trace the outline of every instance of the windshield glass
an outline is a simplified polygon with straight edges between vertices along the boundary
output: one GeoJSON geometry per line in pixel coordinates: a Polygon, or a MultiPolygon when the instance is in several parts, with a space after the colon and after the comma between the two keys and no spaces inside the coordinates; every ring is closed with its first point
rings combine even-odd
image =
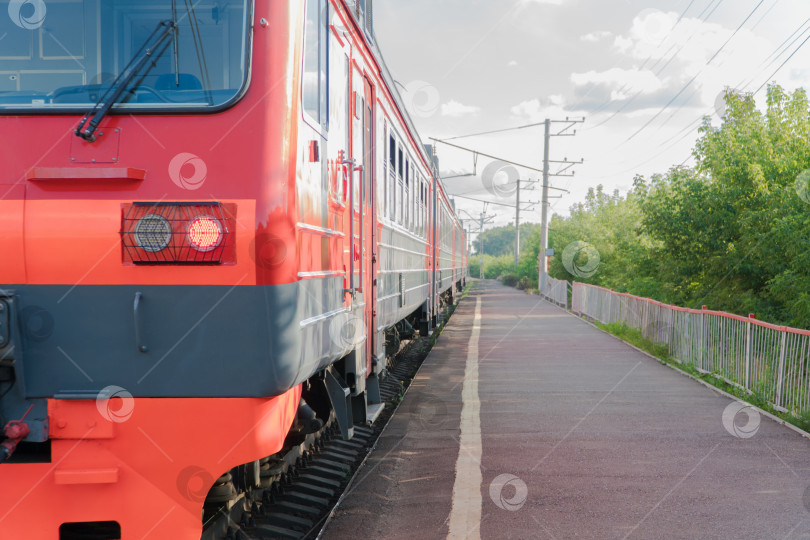
{"type": "Polygon", "coordinates": [[[196,108],[220,106],[238,95],[247,78],[248,0],[90,0],[0,0],[0,110],[41,110],[76,109],[82,111],[93,106],[152,35],[160,21],[176,19],[178,33],[171,32],[152,53],[149,61],[131,82],[116,104],[115,109],[196,108]]]}

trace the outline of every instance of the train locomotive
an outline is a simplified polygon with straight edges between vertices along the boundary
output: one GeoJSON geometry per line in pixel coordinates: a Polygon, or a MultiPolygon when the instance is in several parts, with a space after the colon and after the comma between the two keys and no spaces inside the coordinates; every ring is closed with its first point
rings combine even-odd
{"type": "Polygon", "coordinates": [[[228,508],[260,491],[258,467],[289,445],[292,433],[304,434],[331,419],[349,439],[354,425],[371,421],[381,410],[379,384],[387,368],[386,338],[403,319],[428,332],[443,302],[464,284],[467,260],[465,234],[438,177],[438,163],[430,148],[421,143],[374,40],[371,0],[9,0],[0,9],[0,421],[0,539],[147,538],[201,538],[206,508],[213,503],[228,508]]]}

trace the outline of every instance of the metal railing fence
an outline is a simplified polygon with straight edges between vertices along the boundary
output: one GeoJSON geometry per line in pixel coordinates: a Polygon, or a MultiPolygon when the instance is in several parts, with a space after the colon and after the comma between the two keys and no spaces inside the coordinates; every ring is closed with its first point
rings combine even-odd
{"type": "Polygon", "coordinates": [[[562,307],[568,308],[568,294],[569,282],[567,281],[555,279],[550,276],[546,276],[546,286],[544,290],[540,291],[540,295],[562,307]]]}
{"type": "Polygon", "coordinates": [[[777,409],[799,415],[810,412],[810,331],[771,324],[754,319],[707,309],[697,310],[664,304],[650,299],[575,282],[572,294],[572,311],[605,324],[618,321],[629,327],[638,329],[645,338],[668,346],[669,355],[678,362],[693,365],[701,371],[716,374],[730,383],[761,396],[777,409]]]}

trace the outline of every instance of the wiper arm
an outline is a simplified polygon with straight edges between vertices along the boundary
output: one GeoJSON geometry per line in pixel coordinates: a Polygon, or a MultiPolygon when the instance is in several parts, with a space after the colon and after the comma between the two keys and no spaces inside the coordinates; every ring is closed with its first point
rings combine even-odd
{"type": "Polygon", "coordinates": [[[130,83],[149,61],[155,51],[169,35],[173,35],[177,26],[174,20],[161,20],[155,29],[139,50],[115,79],[110,87],[93,107],[83,118],[74,132],[75,135],[91,142],[95,141],[95,132],[102,121],[112,107],[119,99],[130,83]]]}
{"type": "Polygon", "coordinates": [[[176,88],[180,86],[179,50],[179,44],[177,18],[176,0],[172,0],[172,21],[176,24],[172,30],[173,36],[173,59],[175,79],[176,88]]]}

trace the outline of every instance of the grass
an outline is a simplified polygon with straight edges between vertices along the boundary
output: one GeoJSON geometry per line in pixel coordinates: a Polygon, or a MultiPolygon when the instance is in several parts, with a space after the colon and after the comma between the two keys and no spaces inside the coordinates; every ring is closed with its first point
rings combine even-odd
{"type": "Polygon", "coordinates": [[[807,432],[810,432],[810,411],[798,416],[776,410],[761,393],[754,392],[748,392],[738,386],[731,384],[721,377],[714,373],[707,373],[700,371],[692,363],[681,363],[669,355],[667,344],[655,342],[644,337],[640,331],[618,322],[603,324],[596,322],[597,327],[621,339],[657,358],[660,362],[671,366],[711,385],[721,390],[772,414],[787,422],[792,424],[807,432]]]}
{"type": "Polygon", "coordinates": [[[405,392],[405,388],[404,384],[400,380],[398,390],[396,395],[391,401],[392,406],[395,408],[401,403],[404,397],[405,392]]]}

